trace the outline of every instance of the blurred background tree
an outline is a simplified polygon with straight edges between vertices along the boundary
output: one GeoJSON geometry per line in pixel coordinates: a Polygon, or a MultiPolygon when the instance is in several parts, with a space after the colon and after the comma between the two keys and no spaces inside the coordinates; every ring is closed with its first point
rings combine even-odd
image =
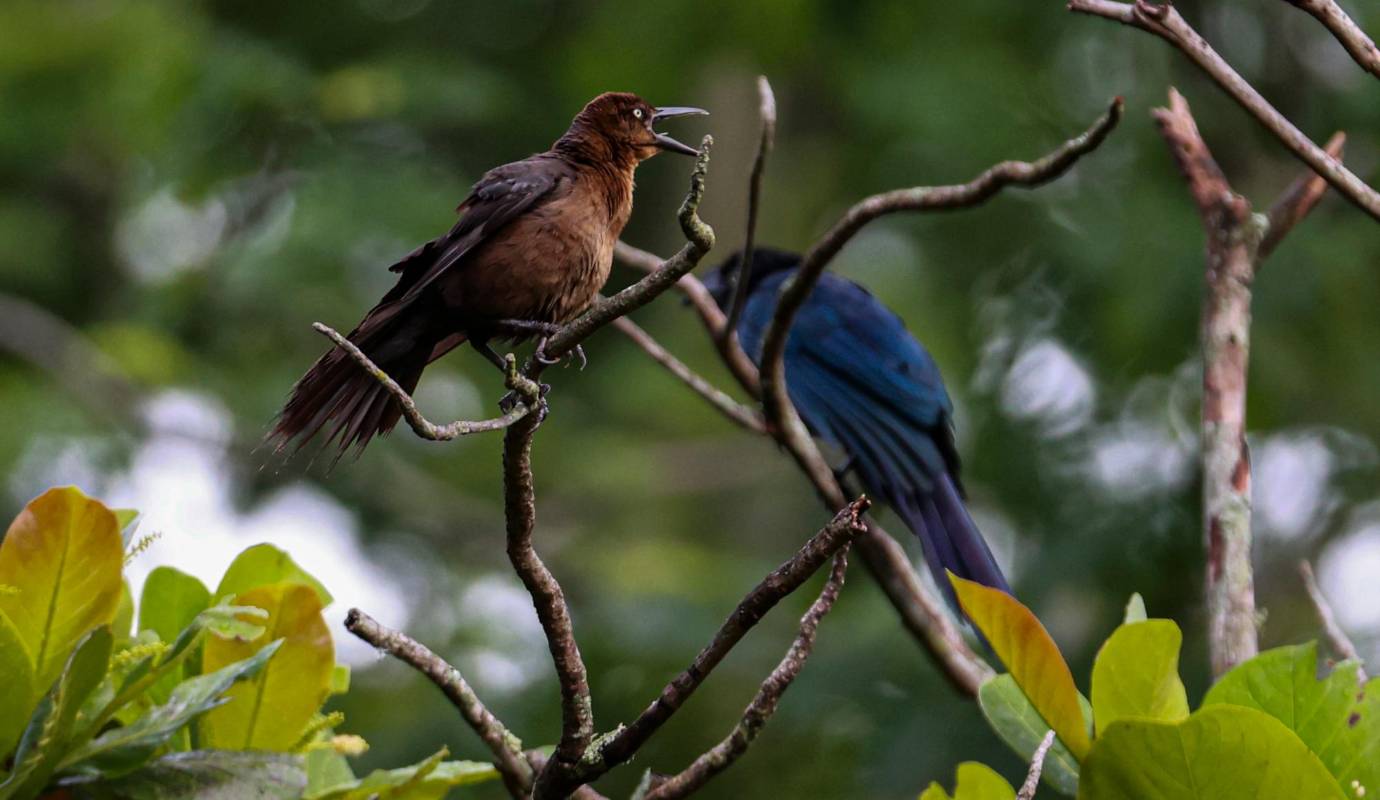
{"type": "MultiPolygon", "coordinates": [[[[334,590],[337,619],[353,604],[411,632],[465,669],[481,693],[530,745],[554,740],[559,726],[543,639],[503,554],[497,435],[437,445],[399,434],[333,471],[304,457],[282,465],[254,448],[293,380],[326,346],[309,322],[348,326],[392,282],[384,266],[452,223],[452,209],[483,169],[545,148],[586,100],[602,90],[634,90],[655,103],[702,105],[718,144],[702,215],[719,231],[718,261],[742,241],[747,169],[758,136],[754,75],[770,75],[781,111],[758,237],[763,244],[802,248],[858,196],[897,186],[962,181],[995,160],[1035,156],[1084,126],[1115,93],[1127,97],[1127,120],[1109,142],[1057,183],[958,216],[892,217],[866,229],[835,264],[893,306],[932,350],[950,382],[975,512],[1017,587],[1083,675],[1131,590],[1184,626],[1190,698],[1206,688],[1196,466],[1197,346],[1202,240],[1194,209],[1146,112],[1179,85],[1238,191],[1268,199],[1300,171],[1288,154],[1160,41],[1043,3],[629,2],[354,0],[342,4],[9,0],[0,9],[0,370],[5,516],[50,484],[75,483],[116,505],[138,506],[164,535],[145,563],[178,565],[209,579],[250,541],[276,541],[334,590]]],[[[605,727],[632,715],[686,661],[745,590],[825,520],[810,488],[770,446],[731,427],[610,331],[589,343],[590,369],[553,371],[553,416],[536,444],[540,548],[567,588],[605,727]]],[[[1263,646],[1316,635],[1292,564],[1310,556],[1366,656],[1380,646],[1380,499],[1376,486],[1380,246],[1367,219],[1332,196],[1282,247],[1257,289],[1250,394],[1263,646]]],[[[1025,770],[936,672],[859,569],[798,684],[750,755],[714,785],[716,796],[909,796],[966,758],[995,764],[1017,783],[1025,770]]],[[[1191,20],[1284,113],[1317,138],[1348,130],[1348,162],[1363,178],[1375,172],[1380,112],[1368,79],[1319,25],[1282,2],[1217,0],[1191,20]]],[[[444,740],[459,757],[483,758],[481,747],[429,684],[336,631],[337,645],[358,670],[343,711],[374,746],[362,766],[415,762],[444,740]]],[[[676,768],[721,737],[791,636],[804,594],[768,619],[638,759],[639,767],[676,768]]],[[[502,391],[490,366],[463,353],[430,369],[417,398],[432,419],[484,416],[502,391]]],[[[690,166],[667,157],[643,167],[628,241],[666,253],[682,241],[673,217],[690,166]]],[[[729,384],[692,313],[666,297],[635,318],[696,368],[729,384]]],[[[627,791],[637,770],[625,770],[600,787],[627,791]]]]}

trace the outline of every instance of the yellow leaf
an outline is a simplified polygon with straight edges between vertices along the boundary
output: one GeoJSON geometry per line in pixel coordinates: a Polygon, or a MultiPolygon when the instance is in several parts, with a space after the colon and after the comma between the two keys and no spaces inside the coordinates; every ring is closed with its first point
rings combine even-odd
{"type": "Polygon", "coordinates": [[[38,693],[33,684],[33,669],[30,657],[15,627],[4,613],[0,613],[0,674],[5,682],[0,694],[0,762],[4,762],[17,743],[37,703],[38,693]]]}
{"type": "Polygon", "coordinates": [[[1092,745],[1079,703],[1079,694],[1068,666],[1048,632],[1031,611],[1007,593],[949,574],[962,609],[983,634],[1030,702],[1075,758],[1082,760],[1092,745]]]}
{"type": "Polygon", "coordinates": [[[249,657],[273,640],[284,639],[281,648],[254,679],[237,683],[227,694],[231,701],[205,715],[200,722],[201,746],[219,749],[248,749],[288,751],[295,745],[328,695],[334,663],[333,643],[321,613],[322,604],[316,590],[305,584],[284,582],[258,587],[241,593],[233,600],[236,605],[257,607],[269,612],[269,618],[252,620],[265,628],[264,633],[252,641],[211,637],[205,643],[202,670],[204,674],[249,657]]]}
{"type": "Polygon", "coordinates": [[[32,660],[36,689],[45,690],[58,677],[73,647],[86,633],[115,619],[122,590],[123,551],[119,527],[114,512],[74,487],[53,488],[29,503],[11,525],[0,547],[0,583],[16,588],[16,593],[0,593],[0,610],[9,618],[32,660]]]}
{"type": "Polygon", "coordinates": [[[1185,688],[1178,674],[1178,663],[1182,637],[1180,629],[1171,620],[1155,619],[1124,624],[1117,628],[1101,647],[1094,662],[1091,695],[1097,734],[1101,735],[1110,724],[1120,719],[1131,718],[1177,721],[1187,718],[1189,714],[1185,688]]]}

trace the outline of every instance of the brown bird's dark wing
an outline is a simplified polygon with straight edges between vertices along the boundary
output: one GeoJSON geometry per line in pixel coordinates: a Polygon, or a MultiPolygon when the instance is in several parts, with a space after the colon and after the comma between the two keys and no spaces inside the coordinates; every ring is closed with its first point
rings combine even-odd
{"type": "Polygon", "coordinates": [[[472,188],[472,192],[456,209],[462,216],[446,235],[422,245],[389,269],[402,274],[399,282],[382,300],[380,307],[393,306],[399,308],[405,306],[439,277],[457,264],[487,238],[546,198],[560,194],[570,175],[570,165],[545,153],[524,160],[500,166],[489,171],[472,188]]]}

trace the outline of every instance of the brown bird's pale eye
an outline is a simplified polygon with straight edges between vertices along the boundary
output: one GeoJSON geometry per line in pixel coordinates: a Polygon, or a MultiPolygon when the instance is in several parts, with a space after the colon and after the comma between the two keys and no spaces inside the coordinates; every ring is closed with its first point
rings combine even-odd
{"type": "Polygon", "coordinates": [[[642,109],[636,107],[633,111],[633,116],[639,120],[644,118],[644,113],[642,109]]]}

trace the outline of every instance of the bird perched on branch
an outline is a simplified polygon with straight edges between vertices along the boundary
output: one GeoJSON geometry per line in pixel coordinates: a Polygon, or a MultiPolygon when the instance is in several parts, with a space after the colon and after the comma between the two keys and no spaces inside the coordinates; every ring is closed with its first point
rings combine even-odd
{"type": "MultiPolygon", "coordinates": [[[[447,234],[422,245],[388,269],[399,274],[398,282],[346,337],[410,394],[427,365],[465,341],[503,371],[505,362],[489,345],[490,340],[543,337],[587,308],[610,275],[613,248],[631,213],[636,165],[664,149],[694,156],[698,151],[654,129],[656,122],[706,111],[685,107],[654,107],[632,93],[605,93],[590,101],[548,151],[487,171],[457,208],[460,218],[447,234]]],[[[355,444],[362,448],[374,435],[388,432],[400,420],[401,406],[382,384],[336,347],[321,357],[295,385],[269,436],[280,451],[295,438],[303,444],[328,426],[342,453],[355,444]]]]}
{"type": "MultiPolygon", "coordinates": [[[[787,393],[811,433],[843,452],[848,460],[841,472],[855,472],[866,490],[890,505],[920,541],[925,558],[937,582],[954,607],[958,607],[945,571],[1009,592],[1009,586],[965,506],[951,419],[952,405],[935,362],[896,314],[856,283],[826,272],[800,309],[788,336],[784,357],[787,393]]],[[[744,350],[756,363],[774,313],[780,288],[800,267],[800,255],[760,247],[754,250],[746,300],[736,331],[744,350]]],[[[743,258],[738,252],[704,280],[719,305],[727,309],[743,258]]]]}

